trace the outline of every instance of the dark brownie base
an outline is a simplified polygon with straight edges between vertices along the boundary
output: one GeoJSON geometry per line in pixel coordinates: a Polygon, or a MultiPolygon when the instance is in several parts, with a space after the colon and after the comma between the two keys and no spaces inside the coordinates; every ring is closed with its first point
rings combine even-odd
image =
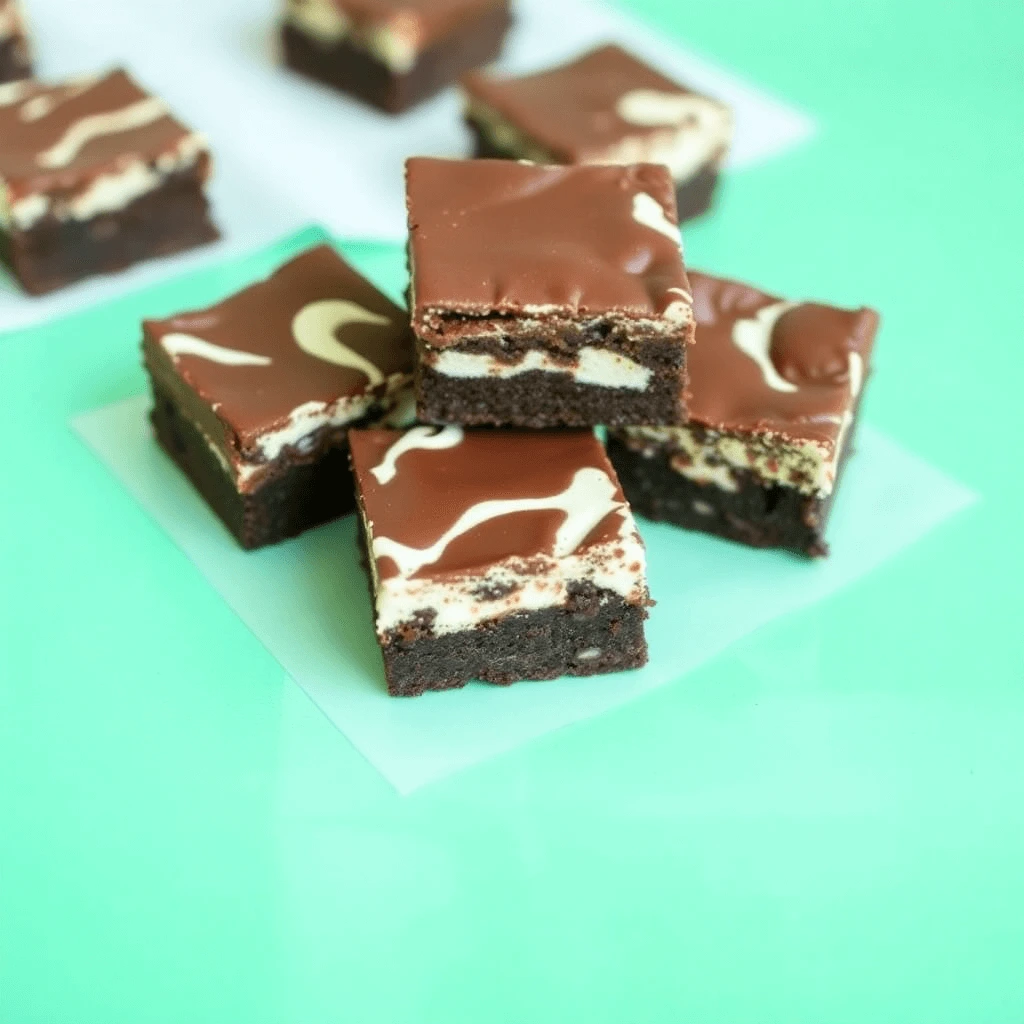
{"type": "MultiPolygon", "coordinates": [[[[739,490],[730,492],[711,484],[702,484],[689,479],[672,468],[669,455],[658,453],[647,455],[633,450],[613,435],[608,438],[608,452],[628,501],[634,511],[645,518],[712,534],[758,548],[781,548],[812,557],[823,557],[829,553],[824,533],[839,480],[828,498],[823,499],[805,495],[794,489],[775,484],[766,487],[751,471],[733,470],[739,490]]],[[[850,452],[849,444],[843,455],[840,471],[850,452]]]]}
{"type": "Polygon", "coordinates": [[[432,96],[455,81],[465,72],[490,62],[498,56],[512,19],[508,6],[488,10],[479,17],[461,26],[447,38],[422,52],[413,68],[406,74],[397,74],[366,51],[344,40],[334,45],[325,45],[286,23],[281,31],[285,64],[299,73],[349,94],[388,113],[397,114],[432,96]]]}
{"type": "Polygon", "coordinates": [[[203,171],[198,169],[169,177],[166,183],[120,210],[102,214],[86,221],[61,221],[48,216],[26,231],[0,232],[0,259],[30,294],[44,294],[91,276],[122,270],[141,261],[178,252],[217,240],[219,233],[209,218],[209,206],[202,187],[203,171]]]}
{"type": "Polygon", "coordinates": [[[31,65],[28,55],[27,47],[22,37],[12,37],[0,42],[0,84],[23,79],[31,76],[31,65]]]}
{"type": "Polygon", "coordinates": [[[505,686],[518,681],[551,679],[567,676],[586,676],[638,668],[647,663],[647,648],[643,625],[647,609],[627,604],[619,595],[584,583],[571,588],[567,606],[528,612],[520,612],[453,634],[433,636],[428,623],[410,625],[392,634],[382,648],[388,691],[393,696],[418,696],[425,692],[457,689],[474,680],[505,686]],[[581,652],[601,652],[592,658],[579,658],[581,652]]]}
{"type": "Polygon", "coordinates": [[[353,511],[355,507],[354,489],[343,432],[339,432],[338,444],[319,456],[282,464],[282,471],[272,476],[252,493],[241,493],[211,449],[204,435],[195,425],[181,415],[173,399],[156,387],[151,418],[159,443],[181,469],[243,547],[250,550],[276,543],[353,511]]]}
{"type": "MultiPolygon", "coordinates": [[[[713,204],[719,179],[718,163],[712,163],[699,170],[695,176],[677,186],[677,207],[679,223],[695,219],[708,211],[713,204]]],[[[473,135],[474,143],[474,159],[522,159],[524,154],[499,147],[480,127],[474,120],[468,118],[464,121],[473,135]]]]}

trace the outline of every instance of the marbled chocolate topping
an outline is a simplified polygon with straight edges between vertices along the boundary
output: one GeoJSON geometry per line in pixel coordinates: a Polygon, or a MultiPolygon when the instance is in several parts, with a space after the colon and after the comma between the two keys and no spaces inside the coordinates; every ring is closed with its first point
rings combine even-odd
{"type": "Polygon", "coordinates": [[[612,313],[643,320],[687,325],[691,320],[689,290],[677,228],[674,184],[666,168],[657,165],[544,167],[499,160],[454,161],[414,157],[407,165],[407,179],[414,327],[447,316],[531,315],[596,316],[612,313]]]}
{"type": "Polygon", "coordinates": [[[349,438],[365,516],[371,525],[379,578],[462,575],[481,571],[511,558],[526,564],[539,557],[566,557],[616,542],[625,523],[632,525],[623,495],[601,445],[591,432],[464,431],[457,427],[419,427],[409,431],[355,430],[349,438]]]}
{"type": "Polygon", "coordinates": [[[233,449],[252,452],[262,435],[286,425],[298,410],[328,407],[342,399],[383,393],[412,368],[413,350],[407,314],[351,268],[329,246],[321,245],[299,255],[266,279],[208,309],[144,323],[147,361],[155,372],[174,373],[217,416],[233,449]]]}
{"type": "Polygon", "coordinates": [[[701,95],[668,78],[617,45],[604,45],[562,66],[520,77],[500,77],[481,70],[468,73],[462,83],[469,100],[471,117],[476,107],[494,112],[549,155],[552,163],[600,163],[621,150],[624,142],[686,130],[701,131],[702,114],[712,114],[720,130],[716,132],[717,140],[709,138],[708,160],[720,155],[731,135],[731,115],[723,104],[701,95]]]}
{"type": "Polygon", "coordinates": [[[847,310],[812,302],[787,302],[745,284],[690,271],[697,330],[696,344],[689,349],[687,404],[691,422],[722,432],[771,433],[783,440],[811,441],[834,451],[863,386],[880,316],[870,309],[847,310]]]}
{"type": "Polygon", "coordinates": [[[76,79],[56,86],[29,80],[0,87],[0,184],[6,191],[6,207],[13,208],[26,197],[78,192],[88,183],[105,175],[120,175],[129,163],[139,161],[159,167],[162,161],[196,156],[195,151],[183,155],[182,148],[199,149],[200,139],[172,116],[161,101],[147,94],[124,71],[115,71],[101,77],[76,79]]]}

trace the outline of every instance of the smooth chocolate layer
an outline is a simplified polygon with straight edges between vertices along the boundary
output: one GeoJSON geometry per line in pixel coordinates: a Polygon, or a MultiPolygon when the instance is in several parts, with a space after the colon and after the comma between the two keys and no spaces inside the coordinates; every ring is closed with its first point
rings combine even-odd
{"type": "Polygon", "coordinates": [[[677,229],[674,185],[666,169],[657,165],[544,167],[492,160],[449,161],[414,157],[407,165],[413,327],[419,337],[435,347],[463,342],[478,327],[466,318],[492,316],[572,319],[615,312],[676,334],[682,342],[691,322],[690,297],[677,229]]]}
{"type": "Polygon", "coordinates": [[[364,101],[389,113],[399,113],[432,96],[458,79],[466,70],[489,62],[498,56],[512,19],[507,3],[468,12],[465,20],[452,25],[447,35],[437,37],[416,54],[415,61],[407,71],[394,70],[364,47],[346,37],[331,42],[315,39],[287,21],[281,28],[285,63],[294,70],[364,101]]]}
{"type": "Polygon", "coordinates": [[[12,233],[0,231],[0,259],[30,294],[43,294],[91,276],[119,271],[143,260],[171,254],[214,241],[220,236],[209,215],[209,206],[203,189],[204,172],[198,168],[171,176],[156,191],[150,192],[117,211],[100,214],[88,220],[59,220],[48,215],[29,229],[12,233]]]}
{"type": "Polygon", "coordinates": [[[605,45],[559,67],[520,77],[500,76],[481,71],[466,75],[462,82],[467,98],[467,117],[497,144],[514,141],[519,156],[551,163],[631,163],[644,161],[668,163],[678,183],[691,178],[701,166],[719,166],[728,148],[733,130],[729,108],[672,80],[616,45],[605,45]]]}
{"type": "Polygon", "coordinates": [[[643,624],[647,616],[645,608],[628,604],[617,594],[580,584],[572,589],[566,606],[516,613],[468,630],[443,636],[435,636],[428,622],[412,623],[390,634],[381,646],[389,694],[396,696],[418,696],[426,691],[458,689],[474,679],[501,686],[524,680],[544,680],[567,676],[584,676],[640,668],[648,661],[643,624]]]}
{"type": "Polygon", "coordinates": [[[281,460],[261,486],[251,493],[239,492],[231,474],[214,452],[202,430],[183,413],[172,396],[157,387],[154,391],[154,407],[151,418],[160,445],[189,478],[206,501],[244,548],[249,550],[275,543],[353,511],[355,502],[352,480],[348,465],[346,431],[335,431],[334,443],[309,456],[294,456],[281,460]]]}
{"type": "Polygon", "coordinates": [[[407,314],[346,264],[331,247],[322,244],[298,256],[268,277],[210,308],[144,322],[144,353],[151,374],[178,402],[234,465],[271,462],[283,450],[308,451],[320,429],[358,420],[385,401],[412,373],[413,349],[407,314]]]}

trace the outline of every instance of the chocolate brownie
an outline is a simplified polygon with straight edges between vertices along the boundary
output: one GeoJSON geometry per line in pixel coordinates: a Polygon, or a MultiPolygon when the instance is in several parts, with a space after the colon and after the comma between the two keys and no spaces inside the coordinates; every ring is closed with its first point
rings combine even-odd
{"type": "Polygon", "coordinates": [[[503,686],[519,680],[591,675],[639,667],[647,661],[643,622],[649,602],[643,545],[605,452],[592,432],[465,431],[459,426],[420,426],[408,431],[352,431],[351,452],[372,579],[376,624],[389,692],[400,697],[460,687],[475,679],[503,686]]]}
{"type": "Polygon", "coordinates": [[[788,302],[741,283],[691,271],[698,340],[691,353],[688,393],[689,423],[679,428],[636,426],[611,431],[608,448],[631,504],[642,515],[760,547],[781,547],[813,556],[827,555],[825,528],[843,464],[848,455],[880,318],[870,309],[847,310],[812,302],[788,302]]]}
{"type": "Polygon", "coordinates": [[[466,120],[476,139],[476,156],[525,159],[544,164],[629,164],[639,162],[660,163],[669,166],[676,185],[679,222],[698,216],[710,207],[715,187],[732,139],[732,114],[728,106],[671,80],[617,45],[604,45],[564,65],[537,73],[511,78],[474,70],[461,80],[466,98],[466,120]]]}
{"type": "Polygon", "coordinates": [[[512,19],[509,0],[286,0],[282,39],[285,63],[296,71],[352,95],[387,112],[396,114],[426,99],[457,80],[460,75],[497,57],[512,19]]]}
{"type": "Polygon", "coordinates": [[[416,386],[419,418],[427,422],[545,427],[643,423],[676,424],[684,422],[683,389],[686,353],[694,332],[691,301],[676,221],[674,187],[667,169],[659,165],[546,167],[495,160],[454,161],[414,158],[407,165],[412,317],[418,354],[416,386]]]}
{"type": "Polygon", "coordinates": [[[24,18],[17,0],[0,0],[0,84],[15,81],[29,77],[32,72],[29,46],[24,18]]]}
{"type": "Polygon", "coordinates": [[[354,494],[347,462],[347,437],[350,426],[372,422],[392,408],[410,379],[413,350],[407,314],[349,267],[331,248],[323,244],[300,255],[266,278],[208,309],[144,322],[143,352],[154,395],[153,421],[158,441],[184,471],[245,549],[271,544],[353,510],[354,494]]]}
{"type": "Polygon", "coordinates": [[[55,86],[27,80],[0,87],[0,193],[6,192],[7,202],[0,211],[0,257],[29,293],[44,293],[94,274],[119,270],[141,260],[178,251],[217,239],[218,233],[211,222],[204,190],[212,165],[204,139],[174,119],[163,102],[147,94],[122,70],[99,77],[80,78],[55,86]]]}

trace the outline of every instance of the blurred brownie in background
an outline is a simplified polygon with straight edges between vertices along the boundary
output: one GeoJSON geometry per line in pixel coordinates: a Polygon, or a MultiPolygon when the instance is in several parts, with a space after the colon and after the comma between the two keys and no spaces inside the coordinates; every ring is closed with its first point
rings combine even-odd
{"type": "Polygon", "coordinates": [[[672,81],[618,46],[607,44],[565,65],[523,77],[499,77],[482,72],[468,73],[462,81],[466,99],[466,119],[476,138],[476,156],[524,159],[543,164],[607,163],[624,164],[643,162],[667,164],[677,187],[679,222],[695,217],[710,208],[720,169],[729,151],[733,127],[730,107],[672,81]]]}
{"type": "Polygon", "coordinates": [[[348,467],[347,439],[350,426],[374,423],[394,405],[411,376],[413,353],[407,314],[346,264],[333,249],[323,244],[300,255],[269,276],[211,308],[144,323],[144,359],[155,399],[152,417],[158,440],[246,549],[271,544],[353,510],[355,497],[348,467]]]}
{"type": "Polygon", "coordinates": [[[30,52],[25,21],[18,0],[0,0],[0,83],[15,81],[29,77],[32,73],[30,52]]]}
{"type": "Polygon", "coordinates": [[[352,95],[387,112],[398,114],[456,81],[464,73],[497,58],[512,19],[509,0],[286,0],[282,36],[285,63],[292,69],[352,95]]]}
{"type": "Polygon", "coordinates": [[[689,357],[688,424],[680,427],[637,426],[610,431],[609,452],[633,509],[643,516],[710,533],[758,547],[780,547],[813,556],[826,556],[825,528],[842,468],[852,449],[853,434],[879,322],[878,314],[867,308],[848,310],[811,302],[787,302],[740,283],[690,271],[697,335],[689,357]]]}
{"type": "Polygon", "coordinates": [[[81,78],[52,86],[29,80],[0,87],[0,196],[7,198],[0,211],[0,257],[27,291],[38,295],[91,275],[118,270],[145,259],[183,250],[218,238],[218,232],[210,220],[205,188],[211,172],[211,157],[204,138],[176,120],[161,99],[148,95],[122,70],[100,76],[81,78]]]}

